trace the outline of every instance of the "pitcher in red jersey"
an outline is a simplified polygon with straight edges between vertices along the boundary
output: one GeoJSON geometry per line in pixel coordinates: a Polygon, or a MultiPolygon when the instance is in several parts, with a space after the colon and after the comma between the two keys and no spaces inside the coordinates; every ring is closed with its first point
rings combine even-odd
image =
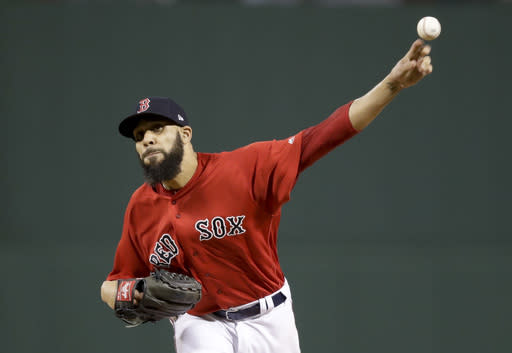
{"type": "MultiPolygon", "coordinates": [[[[136,112],[122,121],[118,129],[122,135],[133,139],[147,181],[134,192],[126,210],[122,234],[116,253],[113,268],[101,288],[102,299],[113,309],[117,292],[117,280],[147,276],[157,267],[195,277],[203,286],[203,299],[185,315],[170,318],[174,328],[177,353],[218,352],[293,353],[301,351],[292,306],[290,288],[280,267],[277,251],[277,237],[282,205],[286,203],[300,173],[317,160],[367,126],[402,89],[413,85],[432,72],[429,46],[417,39],[405,55],[382,81],[365,95],[340,107],[322,122],[284,139],[254,143],[230,152],[214,153],[197,153],[192,146],[192,130],[184,110],[169,98],[147,96],[137,104],[136,112]]],[[[144,293],[136,292],[134,305],[144,293]]]]}

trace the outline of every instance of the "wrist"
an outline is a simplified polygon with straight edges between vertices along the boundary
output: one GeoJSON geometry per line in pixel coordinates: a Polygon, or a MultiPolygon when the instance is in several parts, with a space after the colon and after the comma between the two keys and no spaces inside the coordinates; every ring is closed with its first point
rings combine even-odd
{"type": "Polygon", "coordinates": [[[101,287],[101,297],[102,301],[106,303],[110,308],[114,309],[117,291],[117,281],[104,281],[101,287]]]}
{"type": "Polygon", "coordinates": [[[405,87],[400,81],[393,77],[389,75],[384,79],[384,84],[387,90],[393,95],[395,95],[399,93],[405,87]]]}

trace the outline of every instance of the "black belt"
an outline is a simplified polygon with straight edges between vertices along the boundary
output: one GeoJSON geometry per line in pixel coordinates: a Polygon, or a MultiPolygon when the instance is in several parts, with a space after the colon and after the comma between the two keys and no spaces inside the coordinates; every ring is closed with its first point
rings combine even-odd
{"type": "MultiPolygon", "coordinates": [[[[251,306],[241,309],[236,309],[220,310],[212,313],[215,315],[232,321],[240,320],[248,318],[259,315],[261,313],[259,300],[258,302],[251,306]]],[[[281,304],[286,300],[286,296],[282,292],[278,292],[271,297],[275,307],[281,304]]]]}

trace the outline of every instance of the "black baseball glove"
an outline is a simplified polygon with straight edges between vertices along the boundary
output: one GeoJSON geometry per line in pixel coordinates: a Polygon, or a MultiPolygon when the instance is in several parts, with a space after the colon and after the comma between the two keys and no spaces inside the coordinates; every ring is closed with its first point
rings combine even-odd
{"type": "Polygon", "coordinates": [[[118,280],[118,285],[115,306],[115,314],[130,327],[134,327],[146,322],[154,322],[162,319],[180,315],[193,308],[197,302],[201,299],[201,284],[193,278],[185,275],[158,269],[148,277],[135,279],[118,280]],[[142,293],[142,299],[134,303],[135,295],[135,290],[142,293]]]}

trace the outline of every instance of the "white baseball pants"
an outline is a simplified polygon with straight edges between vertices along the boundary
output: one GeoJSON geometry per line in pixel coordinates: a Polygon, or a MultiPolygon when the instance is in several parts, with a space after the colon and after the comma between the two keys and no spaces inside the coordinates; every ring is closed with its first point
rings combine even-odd
{"type": "Polygon", "coordinates": [[[237,321],[229,321],[210,314],[201,317],[185,314],[173,322],[176,348],[177,353],[300,353],[299,340],[292,305],[290,289],[287,281],[281,290],[287,298],[285,302],[256,317],[237,321]]]}

